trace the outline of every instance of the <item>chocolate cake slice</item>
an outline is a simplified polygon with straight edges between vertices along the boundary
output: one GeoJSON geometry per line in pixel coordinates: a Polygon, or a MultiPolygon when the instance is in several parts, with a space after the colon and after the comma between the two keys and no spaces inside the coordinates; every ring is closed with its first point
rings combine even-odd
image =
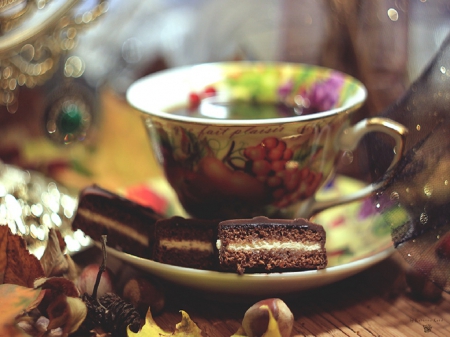
{"type": "Polygon", "coordinates": [[[327,258],[325,246],[326,234],[322,226],[301,218],[288,220],[284,219],[271,219],[261,216],[250,219],[225,220],[219,223],[217,246],[219,257],[219,269],[225,271],[233,271],[239,273],[295,271],[317,269],[324,269],[327,265],[327,258]]]}
{"type": "Polygon", "coordinates": [[[72,230],[78,230],[79,229],[96,241],[100,241],[102,235],[107,235],[107,245],[118,250],[137,256],[147,258],[151,258],[155,222],[163,217],[150,208],[143,206],[97,186],[93,185],[82,190],[79,195],[79,201],[77,211],[74,219],[72,223],[72,230]]]}
{"type": "Polygon", "coordinates": [[[215,243],[217,239],[217,232],[218,220],[188,219],[179,216],[175,216],[167,219],[158,220],[155,225],[155,239],[153,259],[158,262],[185,267],[208,270],[212,270],[217,269],[217,252],[215,248],[215,243]]]}

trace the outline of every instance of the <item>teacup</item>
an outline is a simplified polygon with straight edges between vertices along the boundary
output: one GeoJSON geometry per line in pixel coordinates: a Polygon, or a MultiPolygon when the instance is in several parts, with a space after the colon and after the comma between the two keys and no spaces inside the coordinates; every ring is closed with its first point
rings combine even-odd
{"type": "Polygon", "coordinates": [[[320,210],[367,196],[388,180],[402,156],[407,129],[394,121],[384,118],[367,118],[351,126],[352,113],[364,103],[367,93],[362,83],[348,75],[331,69],[303,64],[250,62],[230,62],[205,64],[171,69],[152,74],[132,84],[127,93],[128,103],[143,113],[143,119],[155,154],[186,212],[196,218],[237,218],[257,216],[307,217],[320,210]],[[395,149],[392,161],[382,180],[376,184],[370,184],[356,193],[322,201],[316,200],[315,195],[333,174],[343,151],[353,151],[363,136],[373,131],[385,133],[395,140],[395,149]]]}

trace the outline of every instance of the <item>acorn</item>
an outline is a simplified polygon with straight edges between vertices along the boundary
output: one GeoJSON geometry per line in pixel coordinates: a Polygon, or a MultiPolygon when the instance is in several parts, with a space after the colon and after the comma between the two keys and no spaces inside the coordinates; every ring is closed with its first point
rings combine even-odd
{"type": "MultiPolygon", "coordinates": [[[[90,264],[85,267],[82,271],[75,283],[81,294],[86,293],[91,294],[93,290],[99,270],[100,266],[99,264],[90,264]]],[[[100,297],[107,293],[114,292],[114,285],[113,281],[114,277],[113,274],[109,268],[106,268],[101,277],[98,289],[97,295],[100,297]]]]}
{"type": "Polygon", "coordinates": [[[135,307],[142,317],[146,317],[145,316],[150,306],[152,314],[156,314],[161,313],[165,305],[165,297],[164,293],[160,287],[153,282],[149,280],[142,277],[136,277],[128,280],[123,289],[123,293],[122,295],[123,299],[131,303],[135,307]]]}
{"type": "Polygon", "coordinates": [[[293,314],[287,305],[280,298],[270,298],[258,302],[251,306],[245,313],[242,323],[242,327],[248,337],[260,337],[267,331],[270,317],[269,311],[271,312],[278,325],[279,330],[281,337],[289,337],[292,331],[294,320],[293,314]]]}

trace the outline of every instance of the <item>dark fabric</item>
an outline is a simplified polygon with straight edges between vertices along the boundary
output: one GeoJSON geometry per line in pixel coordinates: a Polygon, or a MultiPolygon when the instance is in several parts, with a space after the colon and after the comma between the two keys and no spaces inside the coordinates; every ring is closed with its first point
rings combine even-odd
{"type": "MultiPolygon", "coordinates": [[[[397,249],[412,266],[427,274],[433,282],[442,287],[446,292],[450,292],[450,198],[450,34],[445,40],[438,52],[420,76],[397,102],[388,107],[381,115],[401,123],[409,129],[406,146],[406,152],[391,182],[373,198],[381,211],[380,215],[390,219],[387,224],[392,227],[392,238],[397,249]],[[402,212],[397,212],[397,218],[391,214],[393,205],[406,211],[407,216],[402,212]]],[[[370,171],[375,180],[388,166],[392,156],[392,144],[380,135],[375,134],[368,137],[366,142],[370,171]]]]}

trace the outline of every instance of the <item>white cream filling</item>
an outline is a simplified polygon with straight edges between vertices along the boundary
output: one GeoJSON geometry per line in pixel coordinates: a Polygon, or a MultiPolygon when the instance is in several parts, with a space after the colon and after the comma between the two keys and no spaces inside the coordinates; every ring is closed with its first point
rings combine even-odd
{"type": "Polygon", "coordinates": [[[213,248],[211,244],[207,242],[196,240],[177,240],[161,239],[159,245],[167,249],[175,249],[192,250],[190,249],[202,251],[213,252],[213,248]]]}
{"type": "MultiPolygon", "coordinates": [[[[305,242],[306,243],[291,241],[286,242],[272,241],[255,241],[257,242],[239,244],[233,243],[227,245],[227,250],[235,251],[260,250],[283,249],[303,251],[315,251],[321,249],[320,243],[312,242],[311,243],[305,242]]],[[[220,250],[222,244],[221,240],[217,240],[216,247],[220,250]]]]}
{"type": "Polygon", "coordinates": [[[126,226],[115,220],[102,215],[98,214],[86,209],[78,209],[77,212],[82,216],[89,219],[94,222],[102,224],[106,227],[114,230],[122,234],[131,238],[136,241],[145,246],[149,246],[149,242],[148,237],[140,233],[134,229],[126,226]]]}

